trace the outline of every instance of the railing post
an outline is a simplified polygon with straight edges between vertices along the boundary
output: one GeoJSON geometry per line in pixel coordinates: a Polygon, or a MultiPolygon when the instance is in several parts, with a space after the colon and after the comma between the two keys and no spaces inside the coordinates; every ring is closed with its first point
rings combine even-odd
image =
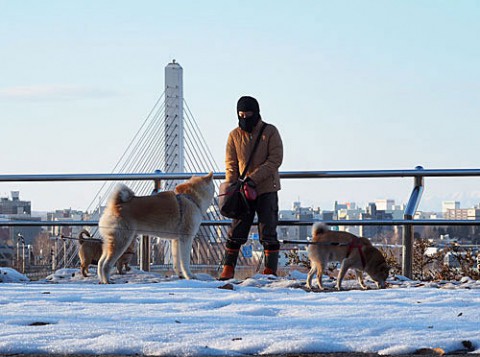
{"type": "MultiPolygon", "coordinates": [[[[413,250],[414,228],[413,224],[405,224],[404,226],[402,244],[402,274],[408,278],[413,278],[413,250]]],[[[414,187],[404,212],[404,220],[413,220],[423,192],[423,176],[414,176],[414,187]]],[[[414,169],[423,170],[423,167],[418,166],[414,169]]]]}
{"type": "MultiPolygon", "coordinates": [[[[402,244],[402,275],[410,279],[414,278],[413,277],[413,244],[414,228],[411,224],[404,225],[403,239],[402,244]]],[[[403,215],[405,219],[411,219],[407,215],[403,215]]]]}
{"type": "Polygon", "coordinates": [[[58,249],[58,238],[55,238],[54,244],[54,248],[52,250],[52,271],[54,271],[57,269],[57,265],[58,249]]]}
{"type": "MultiPolygon", "coordinates": [[[[152,195],[159,193],[162,189],[161,184],[161,180],[159,179],[154,179],[154,188],[152,192],[152,195]]],[[[162,171],[160,170],[155,170],[155,173],[158,174],[162,173],[162,171]]]]}
{"type": "MultiPolygon", "coordinates": [[[[142,235],[140,241],[140,269],[143,271],[150,271],[151,255],[151,238],[147,235],[142,235]]],[[[154,195],[158,194],[161,190],[161,179],[154,179],[154,186],[153,190],[151,194],[154,195]]],[[[154,170],[157,174],[163,172],[160,170],[154,170]]]]}
{"type": "Polygon", "coordinates": [[[150,271],[150,237],[147,235],[142,235],[140,241],[140,270],[145,271],[150,271]]]}

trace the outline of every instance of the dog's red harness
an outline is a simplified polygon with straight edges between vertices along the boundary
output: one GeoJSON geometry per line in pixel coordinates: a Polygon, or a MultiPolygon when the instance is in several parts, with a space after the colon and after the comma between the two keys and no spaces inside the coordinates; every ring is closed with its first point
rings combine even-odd
{"type": "Polygon", "coordinates": [[[356,248],[357,248],[362,262],[362,267],[365,268],[366,262],[365,257],[362,250],[363,245],[359,237],[353,237],[349,245],[348,246],[347,257],[349,256],[352,251],[356,248]]]}

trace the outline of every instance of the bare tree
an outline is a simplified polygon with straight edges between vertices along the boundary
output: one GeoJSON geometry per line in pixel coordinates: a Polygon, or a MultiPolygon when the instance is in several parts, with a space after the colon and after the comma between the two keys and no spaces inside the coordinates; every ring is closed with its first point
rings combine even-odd
{"type": "Polygon", "coordinates": [[[49,232],[41,232],[35,239],[33,243],[33,253],[35,260],[35,265],[51,265],[51,251],[53,248],[54,244],[50,237],[49,232]]]}

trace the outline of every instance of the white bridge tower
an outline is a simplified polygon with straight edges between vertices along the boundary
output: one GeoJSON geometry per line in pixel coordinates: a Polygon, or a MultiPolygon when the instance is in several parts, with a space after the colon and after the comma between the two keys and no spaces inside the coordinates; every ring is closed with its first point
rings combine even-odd
{"type": "MultiPolygon", "coordinates": [[[[165,116],[164,125],[165,145],[164,149],[165,161],[164,173],[184,173],[184,123],[183,102],[183,68],[174,60],[165,67],[165,116]]],[[[168,190],[173,189],[177,183],[172,180],[168,180],[165,188],[168,190]]]]}

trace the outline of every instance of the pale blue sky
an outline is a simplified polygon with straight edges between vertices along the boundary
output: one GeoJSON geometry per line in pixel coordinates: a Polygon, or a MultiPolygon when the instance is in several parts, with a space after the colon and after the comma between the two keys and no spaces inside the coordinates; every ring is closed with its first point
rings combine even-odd
{"type": "MultiPolygon", "coordinates": [[[[479,167],[477,138],[480,130],[480,1],[263,1],[0,1],[0,120],[1,138],[0,173],[109,173],[163,90],[164,68],[174,57],[184,69],[184,95],[222,172],[226,135],[236,125],[235,104],[239,96],[248,94],[258,98],[264,120],[276,125],[282,134],[285,148],[285,159],[281,171],[377,169],[412,169],[419,164],[430,169],[479,167]]],[[[380,198],[394,198],[398,203],[407,201],[412,184],[412,179],[384,180],[285,180],[281,198],[281,207],[289,207],[294,199],[325,209],[332,208],[334,199],[364,203],[380,198]]],[[[20,189],[22,198],[33,202],[33,209],[73,208],[86,209],[99,183],[46,184],[0,184],[0,196],[8,195],[10,190],[20,189]]],[[[428,179],[421,209],[439,209],[441,200],[460,199],[463,207],[480,201],[480,178],[457,180],[428,179]]]]}

